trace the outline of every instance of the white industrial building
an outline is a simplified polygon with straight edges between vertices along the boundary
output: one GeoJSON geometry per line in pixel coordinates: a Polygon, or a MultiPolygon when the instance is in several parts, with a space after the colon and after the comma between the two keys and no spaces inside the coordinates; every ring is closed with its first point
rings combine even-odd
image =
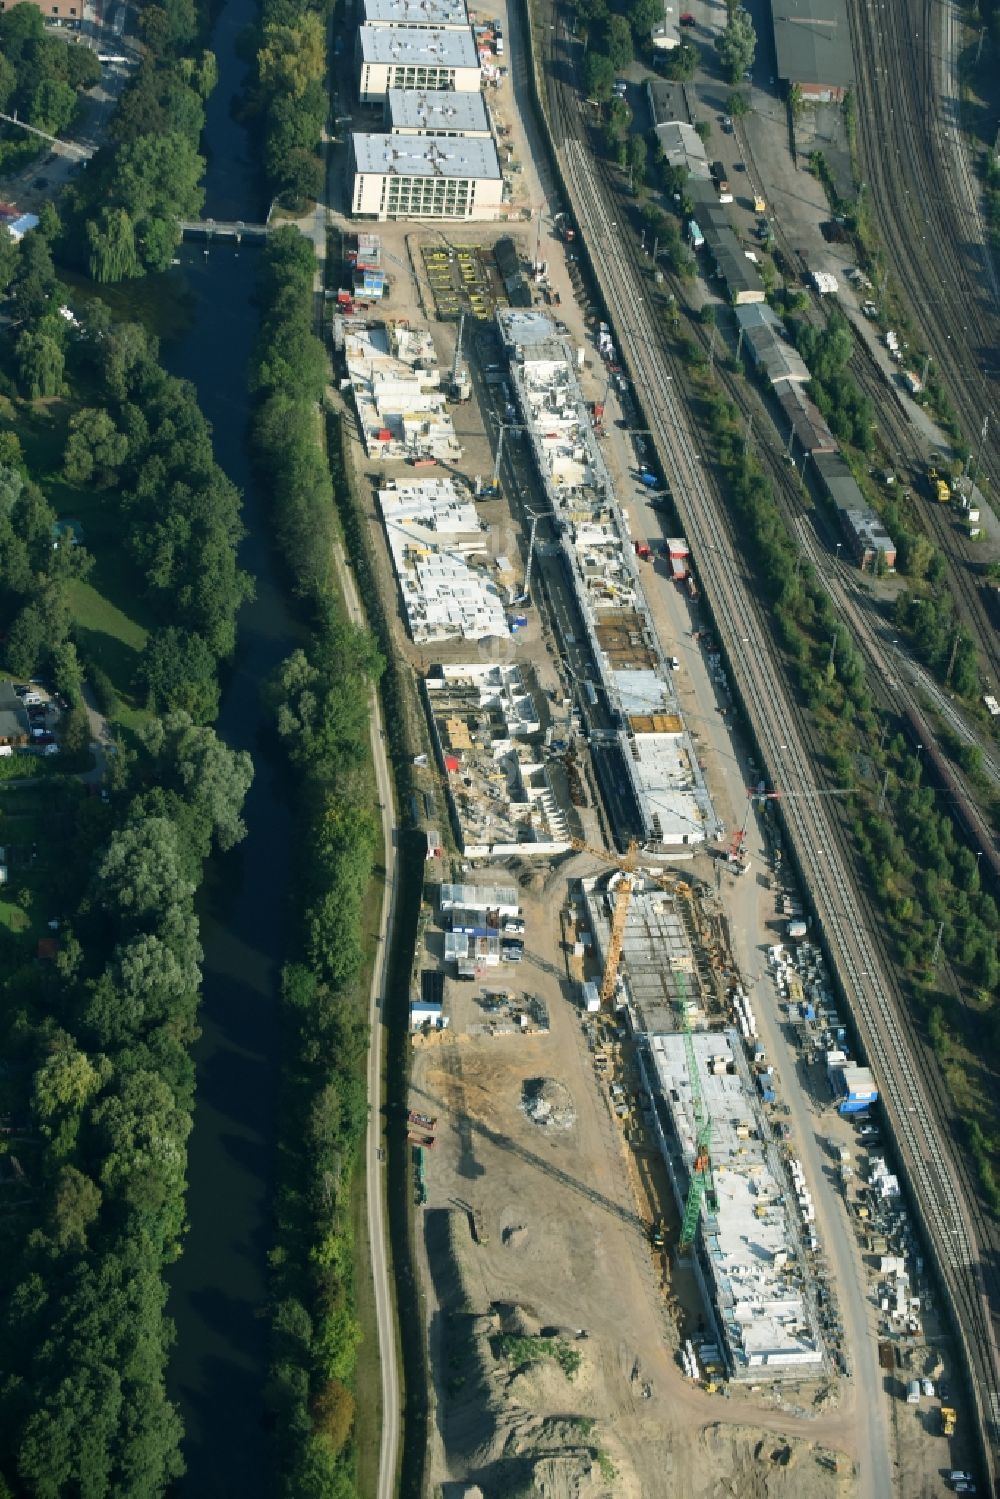
{"type": "Polygon", "coordinates": [[[470,496],[459,492],[451,479],[443,478],[400,483],[379,491],[379,502],[410,633],[416,643],[454,639],[480,640],[490,637],[510,637],[504,599],[491,573],[487,556],[488,533],[470,496]]]}
{"type": "Polygon", "coordinates": [[[481,87],[481,66],[471,27],[454,30],[409,26],[362,25],[358,30],[359,99],[364,104],[381,103],[388,89],[451,90],[459,92],[478,92],[481,87]]]}
{"type": "MultiPolygon", "coordinates": [[[[715,1202],[703,1201],[695,1265],[730,1377],[742,1380],[820,1377],[825,1362],[798,1225],[789,1208],[794,1198],[783,1163],[762,1122],[738,1032],[695,1032],[692,1041],[700,1091],[712,1125],[711,1152],[715,1202]]],[[[658,1096],[671,1128],[665,1129],[660,1108],[652,1118],[678,1202],[682,1209],[698,1133],[685,1037],[680,1033],[645,1036],[640,1059],[647,1086],[658,1096]]]]}
{"type": "Polygon", "coordinates": [[[411,90],[389,89],[386,98],[386,126],[393,135],[463,136],[469,138],[488,138],[492,135],[483,94],[451,90],[411,90]]]}
{"type": "Polygon", "coordinates": [[[469,20],[465,0],[362,0],[362,24],[368,26],[428,28],[443,30],[460,30],[469,28],[469,20]]]}
{"type": "Polygon", "coordinates": [[[503,179],[494,141],[487,137],[450,137],[354,133],[351,138],[351,213],[381,220],[425,218],[496,220],[503,203],[503,179]]]}
{"type": "Polygon", "coordinates": [[[444,883],[439,888],[439,903],[442,913],[450,913],[459,910],[481,913],[494,912],[501,918],[517,918],[520,914],[520,906],[517,889],[513,886],[480,887],[476,885],[444,883]]]}
{"type": "Polygon", "coordinates": [[[462,454],[447,407],[430,333],[409,327],[406,323],[370,324],[349,323],[336,331],[336,342],[342,345],[362,435],[368,455],[384,461],[429,458],[456,462],[462,454]]]}

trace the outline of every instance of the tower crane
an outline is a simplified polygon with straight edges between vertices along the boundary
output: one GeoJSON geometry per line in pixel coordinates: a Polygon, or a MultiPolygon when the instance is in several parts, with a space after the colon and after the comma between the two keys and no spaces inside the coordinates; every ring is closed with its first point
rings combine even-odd
{"type": "Polygon", "coordinates": [[[683,970],[675,970],[692,1102],[695,1131],[695,1151],[690,1176],[678,1248],[683,1252],[693,1241],[699,1224],[702,1202],[707,1198],[710,1210],[715,1211],[715,1191],[711,1159],[712,1122],[701,1087],[698,1071],[688,1004],[686,981],[683,970]]]}
{"type": "MultiPolygon", "coordinates": [[[[615,991],[622,952],[629,905],[634,887],[639,848],[637,841],[632,837],[624,855],[617,855],[577,839],[570,840],[574,851],[586,852],[620,870],[623,877],[615,888],[610,934],[600,992],[602,1006],[609,1006],[615,991]]],[[[651,874],[649,878],[664,889],[672,889],[682,896],[690,894],[690,886],[676,874],[651,874]]]]}

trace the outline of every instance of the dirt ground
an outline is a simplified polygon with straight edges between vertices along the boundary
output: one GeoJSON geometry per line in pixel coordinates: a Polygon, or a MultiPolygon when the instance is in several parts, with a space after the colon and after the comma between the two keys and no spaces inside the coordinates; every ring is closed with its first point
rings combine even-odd
{"type": "MultiPolygon", "coordinates": [[[[678,1335],[672,1309],[679,1303],[692,1320],[699,1311],[691,1287],[673,1286],[648,1237],[651,1212],[606,1090],[595,1074],[560,948],[559,911],[566,883],[553,877],[549,890],[522,891],[527,947],[516,982],[501,968],[485,987],[507,986],[535,993],[549,1009],[549,1033],[495,1036],[467,1034],[479,1013],[477,985],[455,985],[453,1030],[414,1047],[411,1107],[437,1118],[437,1145],[427,1153],[427,1204],[420,1212],[435,1398],[430,1487],[462,1480],[480,1483],[485,1495],[685,1495],[838,1496],[854,1493],[851,1420],[822,1386],[784,1392],[780,1410],[770,1390],[709,1394],[683,1377],[675,1357],[678,1335]],[[579,1355],[580,1368],[570,1377],[551,1356],[521,1368],[524,1340],[541,1333],[579,1355]],[[541,1125],[525,1113],[525,1087],[543,1078],[558,1083],[558,1121],[541,1125]],[[505,1335],[519,1340],[511,1357],[500,1346],[505,1335]]],[[[656,1171],[641,1171],[643,1181],[656,1185],[656,1171]]]]}

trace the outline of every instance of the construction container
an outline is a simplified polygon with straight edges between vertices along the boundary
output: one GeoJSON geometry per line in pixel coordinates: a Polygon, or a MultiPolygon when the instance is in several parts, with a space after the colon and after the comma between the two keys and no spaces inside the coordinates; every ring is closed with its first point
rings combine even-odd
{"type": "Polygon", "coordinates": [[[906,1403],[915,1405],[919,1404],[921,1396],[921,1389],[919,1380],[910,1380],[907,1386],[906,1397],[906,1403]]]}

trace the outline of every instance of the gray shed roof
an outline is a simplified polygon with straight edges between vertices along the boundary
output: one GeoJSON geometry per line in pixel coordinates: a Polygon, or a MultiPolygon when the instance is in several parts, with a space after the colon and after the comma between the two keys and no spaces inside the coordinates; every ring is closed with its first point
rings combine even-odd
{"type": "Polygon", "coordinates": [[[847,87],[855,82],[855,74],[845,0],[774,0],[772,13],[778,75],[789,83],[814,84],[847,87]]]}

